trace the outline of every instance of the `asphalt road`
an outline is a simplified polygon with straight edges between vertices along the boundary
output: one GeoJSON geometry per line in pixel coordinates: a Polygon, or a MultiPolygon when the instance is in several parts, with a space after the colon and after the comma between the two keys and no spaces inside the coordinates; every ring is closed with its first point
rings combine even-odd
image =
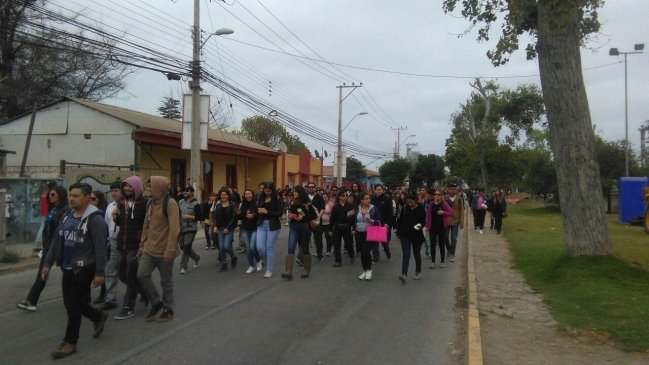
{"type": "MultiPolygon", "coordinates": [[[[120,322],[112,318],[118,310],[112,310],[104,332],[99,339],[91,339],[92,323],[84,318],[77,353],[58,362],[69,364],[411,364],[457,364],[463,362],[457,350],[463,347],[463,326],[456,304],[456,291],[462,286],[465,255],[465,234],[460,235],[457,261],[442,269],[428,270],[428,260],[424,260],[423,277],[418,282],[410,278],[405,285],[398,280],[402,256],[399,241],[392,239],[393,257],[390,263],[382,255],[382,261],[373,267],[373,280],[367,283],[356,278],[362,272],[359,258],[353,266],[347,259],[340,268],[332,268],[332,258],[326,258],[324,263],[314,263],[310,279],[301,279],[297,274],[292,282],[284,281],[279,274],[283,271],[288,231],[284,226],[276,247],[277,256],[273,279],[263,279],[263,273],[245,274],[247,267],[245,257],[239,253],[239,266],[224,273],[217,272],[215,251],[204,251],[204,240],[197,240],[195,247],[202,257],[200,267],[183,276],[174,271],[175,297],[175,320],[165,323],[144,323],[147,310],[138,304],[135,317],[120,322]]],[[[0,364],[39,364],[52,362],[49,355],[61,341],[65,330],[66,316],[60,293],[61,274],[57,267],[53,272],[35,314],[16,309],[15,304],[24,299],[35,276],[35,270],[0,276],[0,364]]],[[[414,276],[414,259],[411,258],[410,277],[414,276]]],[[[120,282],[118,298],[125,292],[120,282]]],[[[99,290],[93,289],[93,299],[99,290]]]]}

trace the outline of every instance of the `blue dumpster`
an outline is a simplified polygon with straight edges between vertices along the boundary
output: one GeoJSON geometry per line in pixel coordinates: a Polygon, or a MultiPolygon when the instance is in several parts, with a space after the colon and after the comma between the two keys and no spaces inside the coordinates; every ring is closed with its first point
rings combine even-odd
{"type": "Polygon", "coordinates": [[[619,220],[623,223],[628,223],[633,220],[640,218],[644,220],[645,212],[645,205],[643,197],[643,189],[645,186],[649,186],[649,178],[645,177],[622,177],[618,180],[619,200],[619,220]]]}

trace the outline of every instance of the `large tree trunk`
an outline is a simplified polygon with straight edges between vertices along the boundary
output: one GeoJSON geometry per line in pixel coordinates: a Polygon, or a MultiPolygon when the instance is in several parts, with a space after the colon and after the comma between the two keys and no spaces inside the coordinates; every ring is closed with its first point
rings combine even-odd
{"type": "Polygon", "coordinates": [[[572,1],[573,5],[562,4],[564,8],[571,8],[569,14],[561,14],[561,20],[568,20],[559,27],[557,25],[557,0],[539,1],[538,55],[541,81],[547,113],[551,145],[556,161],[560,202],[564,228],[564,243],[566,251],[570,256],[593,255],[606,255],[612,253],[612,245],[609,239],[604,200],[601,190],[599,167],[595,157],[594,134],[591,123],[589,107],[582,74],[578,28],[578,1],[572,1]]]}

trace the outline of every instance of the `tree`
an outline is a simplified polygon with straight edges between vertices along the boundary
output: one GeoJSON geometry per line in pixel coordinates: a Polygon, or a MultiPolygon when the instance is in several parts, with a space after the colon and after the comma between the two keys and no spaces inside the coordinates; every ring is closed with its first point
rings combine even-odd
{"type": "Polygon", "coordinates": [[[380,166],[379,171],[380,177],[386,187],[392,188],[393,187],[402,186],[411,168],[411,164],[408,160],[398,157],[387,162],[380,166]]]}
{"type": "Polygon", "coordinates": [[[125,87],[125,80],[131,72],[124,64],[113,64],[113,42],[104,40],[92,44],[82,35],[59,31],[50,26],[55,21],[30,7],[43,1],[37,0],[5,0],[0,2],[0,119],[11,118],[30,110],[36,105],[43,105],[64,96],[69,96],[94,100],[99,100],[116,95],[125,87]]]}
{"type": "Polygon", "coordinates": [[[441,157],[434,154],[427,155],[419,155],[412,171],[410,175],[410,182],[411,186],[433,186],[434,182],[444,179],[444,159],[441,157]]]}
{"type": "MultiPolygon", "coordinates": [[[[595,141],[582,72],[580,47],[588,35],[599,30],[597,8],[602,5],[602,0],[540,0],[536,1],[516,0],[461,1],[463,15],[476,27],[479,23],[478,41],[489,41],[491,25],[498,21],[498,15],[504,14],[502,33],[494,50],[486,53],[495,67],[505,64],[513,52],[519,48],[519,37],[526,32],[537,42],[526,45],[528,60],[538,56],[540,76],[547,115],[551,146],[556,164],[564,234],[564,246],[567,253],[572,256],[591,255],[608,255],[612,253],[612,244],[608,234],[603,195],[592,193],[601,190],[599,167],[595,158],[595,141]]],[[[443,6],[444,12],[453,12],[460,0],[444,0],[443,6]]]]}
{"type": "Polygon", "coordinates": [[[182,115],[179,107],[180,105],[180,101],[171,97],[164,97],[161,102],[161,106],[157,108],[157,112],[158,111],[162,117],[169,119],[177,120],[181,121],[182,115]]]}
{"type": "Polygon", "coordinates": [[[366,178],[365,167],[361,161],[353,157],[346,157],[346,180],[351,181],[358,181],[365,177],[366,178]]]}
{"type": "Polygon", "coordinates": [[[242,120],[241,133],[242,135],[252,141],[263,145],[273,149],[279,149],[282,142],[286,143],[287,149],[287,153],[296,154],[303,150],[307,149],[303,142],[297,136],[289,134],[281,123],[264,116],[254,116],[242,120]]]}

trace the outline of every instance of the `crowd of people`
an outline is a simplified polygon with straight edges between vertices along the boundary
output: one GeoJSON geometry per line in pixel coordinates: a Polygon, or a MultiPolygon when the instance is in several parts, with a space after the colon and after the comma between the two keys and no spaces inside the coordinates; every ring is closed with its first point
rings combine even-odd
{"type": "Polygon", "coordinates": [[[422,246],[433,270],[436,266],[439,251],[439,268],[444,268],[447,260],[455,262],[458,232],[464,228],[465,209],[473,209],[474,228],[482,234],[487,211],[491,212],[491,228],[500,233],[507,206],[502,191],[496,190],[486,197],[482,188],[466,192],[451,183],[446,188],[396,189],[389,191],[379,184],[365,192],[357,182],[347,187],[330,186],[325,190],[313,182],[291,188],[276,189],[272,182],[259,183],[257,191],[246,189],[241,196],[235,188],[224,188],[209,194],[205,202],[198,202],[194,197],[194,188],[190,186],[169,192],[169,179],[153,175],[143,184],[139,177],[132,176],[110,186],[110,204],[104,194],[83,183],[72,184],[67,190],[57,186],[48,187],[46,212],[41,230],[42,254],[36,279],[26,298],[18,307],[27,311],[35,311],[52,266],[56,263],[63,271],[63,299],[69,318],[63,342],[52,354],[52,358],[62,358],[75,352],[82,316],[89,318],[94,324],[93,338],[102,333],[109,310],[120,307],[116,289],[120,280],[126,287],[120,310],[113,318],[123,320],[133,317],[138,295],[143,306],[151,306],[144,321],[166,322],[174,318],[173,274],[175,257],[181,256],[179,274],[187,274],[190,260],[198,268],[201,257],[192,246],[201,225],[205,236],[207,250],[218,250],[218,265],[221,272],[237,268],[238,259],[233,246],[236,239],[247,260],[246,274],[265,271],[263,278],[272,278],[276,252],[275,245],[282,227],[281,218],[285,215],[288,228],[288,242],[281,279],[293,280],[296,264],[302,267],[299,277],[310,278],[314,259],[320,263],[333,255],[333,268],[341,267],[344,260],[353,265],[360,256],[362,270],[358,280],[371,281],[373,266],[381,261],[381,247],[387,260],[392,259],[391,236],[394,231],[402,247],[401,275],[397,278],[405,284],[408,278],[411,255],[415,261],[414,281],[422,276],[422,246]],[[103,287],[100,295],[91,306],[90,285],[103,287]],[[159,272],[161,293],[151,279],[154,270],[159,272]]]}

